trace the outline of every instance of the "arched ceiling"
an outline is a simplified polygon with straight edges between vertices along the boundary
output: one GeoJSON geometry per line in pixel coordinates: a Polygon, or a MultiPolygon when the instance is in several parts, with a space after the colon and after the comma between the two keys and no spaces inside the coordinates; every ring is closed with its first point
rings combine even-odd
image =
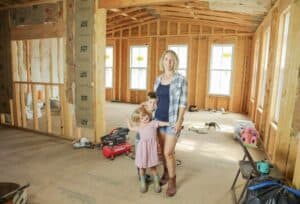
{"type": "MultiPolygon", "coordinates": [[[[222,26],[235,27],[241,30],[255,31],[257,27],[275,2],[277,0],[99,0],[99,8],[103,8],[107,9],[107,32],[126,27],[143,23],[157,19],[161,19],[208,24],[218,26],[222,26]]],[[[44,3],[51,3],[60,1],[62,0],[0,0],[0,9],[21,7],[44,3]]]]}

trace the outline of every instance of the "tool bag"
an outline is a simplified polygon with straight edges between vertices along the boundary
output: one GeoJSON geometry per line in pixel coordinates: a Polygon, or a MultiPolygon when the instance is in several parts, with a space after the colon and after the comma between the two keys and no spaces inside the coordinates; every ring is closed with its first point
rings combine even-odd
{"type": "Polygon", "coordinates": [[[129,132],[129,130],[130,129],[126,128],[119,127],[114,129],[108,134],[102,137],[101,138],[101,142],[102,146],[112,146],[126,143],[127,136],[129,132]]]}
{"type": "Polygon", "coordinates": [[[242,204],[299,204],[300,202],[300,191],[292,188],[286,185],[281,181],[268,176],[261,176],[252,180],[249,185],[246,196],[242,204]]]}

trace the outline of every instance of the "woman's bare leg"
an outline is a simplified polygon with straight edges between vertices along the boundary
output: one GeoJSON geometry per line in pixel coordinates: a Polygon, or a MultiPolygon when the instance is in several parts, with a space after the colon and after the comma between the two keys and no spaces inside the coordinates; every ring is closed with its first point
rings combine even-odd
{"type": "Polygon", "coordinates": [[[169,174],[168,187],[166,193],[167,196],[174,196],[176,193],[176,167],[175,152],[175,148],[177,141],[177,137],[175,136],[169,136],[167,135],[165,140],[164,151],[165,156],[169,174]]]}
{"type": "Polygon", "coordinates": [[[169,175],[171,178],[175,176],[176,174],[176,169],[175,171],[176,166],[175,153],[175,148],[177,141],[177,137],[175,136],[168,136],[168,134],[165,138],[164,151],[164,157],[165,157],[168,170],[169,175]]]}
{"type": "Polygon", "coordinates": [[[164,133],[158,132],[158,137],[160,145],[162,157],[163,167],[163,173],[160,180],[160,185],[165,185],[168,181],[169,175],[168,177],[168,172],[166,160],[164,152],[165,141],[166,135],[164,133]]]}

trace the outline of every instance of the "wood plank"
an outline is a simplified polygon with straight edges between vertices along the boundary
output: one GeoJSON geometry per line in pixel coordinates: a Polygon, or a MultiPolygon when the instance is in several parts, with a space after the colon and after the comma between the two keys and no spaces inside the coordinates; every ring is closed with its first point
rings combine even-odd
{"type": "Polygon", "coordinates": [[[11,40],[18,40],[33,39],[52,38],[63,37],[65,30],[65,26],[63,23],[59,22],[60,23],[50,24],[44,24],[36,25],[24,26],[12,27],[11,30],[11,40]]]}
{"type": "MultiPolygon", "coordinates": [[[[297,90],[298,75],[300,64],[300,59],[298,55],[300,52],[300,47],[295,45],[300,45],[300,1],[294,1],[291,5],[290,25],[288,37],[285,70],[284,80],[285,82],[283,87],[280,110],[284,110],[285,114],[281,114],[279,120],[278,124],[279,134],[278,140],[276,144],[276,149],[275,158],[276,164],[281,171],[285,173],[287,159],[289,148],[289,140],[291,133],[291,127],[293,118],[293,114],[295,109],[295,98],[297,90]]],[[[296,178],[300,172],[300,171],[296,172],[295,173],[296,178]]]]}
{"type": "Polygon", "coordinates": [[[62,84],[60,83],[55,83],[41,82],[37,82],[23,81],[14,81],[14,83],[19,84],[30,85],[34,84],[35,85],[43,85],[58,86],[62,84]]]}
{"type": "Polygon", "coordinates": [[[277,64],[276,63],[277,54],[278,46],[277,48],[278,43],[279,17],[278,9],[276,7],[272,12],[271,28],[270,43],[269,52],[268,63],[267,67],[268,67],[266,75],[265,98],[263,108],[264,106],[264,110],[262,120],[262,132],[264,132],[264,136],[265,138],[263,142],[266,150],[269,142],[269,127],[268,129],[269,124],[273,121],[273,114],[274,110],[272,110],[273,106],[272,101],[277,99],[276,98],[276,94],[273,90],[277,89],[272,87],[274,87],[274,83],[276,84],[274,79],[276,75],[274,75],[277,64]]]}
{"type": "Polygon", "coordinates": [[[25,128],[27,127],[26,109],[25,98],[25,85],[21,84],[20,85],[20,93],[21,109],[21,113],[22,123],[22,127],[25,128]]]}
{"type": "MultiPolygon", "coordinates": [[[[296,186],[297,189],[300,189],[300,161],[300,143],[298,140],[298,144],[296,148],[297,148],[296,159],[295,164],[294,173],[292,181],[294,186],[296,186]]],[[[297,132],[299,133],[295,136],[298,138],[299,141],[300,136],[300,132],[297,132]]]]}
{"type": "Polygon", "coordinates": [[[15,103],[14,111],[15,111],[14,113],[16,122],[16,126],[21,127],[22,125],[21,113],[20,100],[20,85],[16,84],[13,85],[14,99],[14,105],[15,103]]]}
{"type": "Polygon", "coordinates": [[[1,117],[0,120],[1,125],[2,124],[6,124],[5,119],[5,114],[2,114],[1,112],[0,117],[1,117]]]}
{"type": "MultiPolygon", "coordinates": [[[[95,83],[94,91],[95,99],[94,97],[95,111],[94,124],[95,128],[94,139],[95,143],[100,141],[100,136],[105,134],[105,108],[104,110],[105,103],[105,88],[103,79],[105,75],[103,68],[105,65],[104,57],[99,53],[105,53],[106,37],[106,9],[97,9],[94,15],[95,21],[94,29],[95,31],[94,36],[95,34],[95,60],[96,58],[95,65],[94,81],[95,83]]],[[[100,3],[104,1],[100,1],[100,3]]]]}
{"type": "Polygon", "coordinates": [[[188,17],[196,19],[211,20],[219,22],[228,22],[233,23],[238,25],[253,26],[258,26],[258,23],[260,23],[260,21],[256,21],[254,18],[250,19],[245,19],[241,18],[237,19],[235,15],[227,16],[217,16],[212,13],[208,16],[207,12],[212,10],[205,10],[207,11],[199,10],[193,10],[182,8],[173,7],[167,6],[159,6],[155,7],[150,7],[156,9],[159,14],[162,15],[166,15],[173,16],[177,14],[181,14],[184,17],[188,17]]]}
{"type": "Polygon", "coordinates": [[[10,107],[10,111],[11,125],[14,126],[15,125],[14,116],[14,112],[13,105],[14,107],[13,102],[13,101],[11,98],[9,101],[10,107]]]}
{"type": "Polygon", "coordinates": [[[36,86],[35,84],[31,84],[32,96],[32,104],[33,118],[34,130],[39,130],[38,116],[37,113],[37,100],[38,102],[37,93],[36,86]]]}
{"type": "Polygon", "coordinates": [[[150,5],[167,4],[172,3],[185,2],[185,0],[138,0],[140,1],[132,0],[118,0],[110,1],[102,0],[98,0],[99,4],[99,8],[111,9],[116,8],[132,7],[137,6],[146,6],[150,4],[150,5]]]}
{"type": "Polygon", "coordinates": [[[60,135],[64,137],[66,137],[65,132],[65,124],[64,126],[65,118],[64,112],[65,110],[65,101],[64,96],[65,96],[64,92],[65,88],[64,90],[64,86],[62,83],[59,87],[59,93],[60,109],[60,135]]]}
{"type": "Polygon", "coordinates": [[[45,86],[45,103],[46,117],[47,129],[47,133],[50,133],[51,135],[52,131],[52,121],[51,116],[50,101],[49,93],[50,93],[49,89],[49,85],[45,85],[44,88],[45,86]]]}
{"type": "Polygon", "coordinates": [[[50,3],[56,3],[62,1],[60,0],[36,0],[32,1],[22,1],[14,2],[14,3],[10,1],[10,3],[5,6],[0,8],[0,11],[3,10],[17,8],[27,7],[35,5],[45,4],[50,3]]]}

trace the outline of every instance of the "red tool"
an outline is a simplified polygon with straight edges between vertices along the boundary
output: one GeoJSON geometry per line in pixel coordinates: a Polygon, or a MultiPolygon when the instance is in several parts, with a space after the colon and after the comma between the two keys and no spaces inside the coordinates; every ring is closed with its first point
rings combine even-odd
{"type": "Polygon", "coordinates": [[[116,156],[122,154],[129,154],[131,151],[132,145],[128,143],[124,143],[122,144],[111,146],[104,146],[102,150],[103,155],[107,158],[110,158],[112,161],[115,157],[116,156]]]}

